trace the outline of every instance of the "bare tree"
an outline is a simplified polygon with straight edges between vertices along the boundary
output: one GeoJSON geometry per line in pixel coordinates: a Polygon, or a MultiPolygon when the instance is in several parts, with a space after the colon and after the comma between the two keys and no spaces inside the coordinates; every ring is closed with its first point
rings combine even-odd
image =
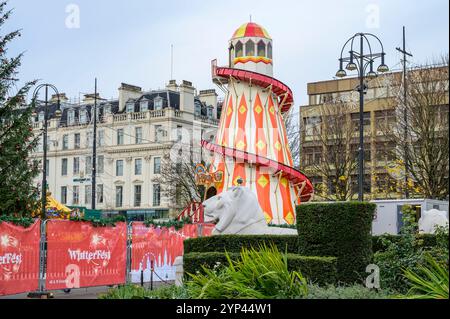
{"type": "Polygon", "coordinates": [[[197,163],[194,163],[192,155],[189,153],[181,154],[175,158],[170,156],[168,153],[163,156],[161,163],[161,173],[154,178],[152,181],[161,185],[161,193],[168,201],[170,207],[176,209],[182,209],[194,201],[199,202],[203,199],[203,188],[197,186],[195,178],[195,168],[197,163]]]}
{"type": "Polygon", "coordinates": [[[298,168],[300,165],[300,156],[301,146],[300,139],[301,135],[300,132],[300,128],[297,117],[298,113],[293,112],[291,108],[291,111],[286,115],[285,115],[284,119],[288,141],[288,143],[291,153],[294,164],[294,166],[298,168]]]}
{"type": "Polygon", "coordinates": [[[316,195],[327,200],[333,200],[344,201],[352,198],[354,194],[352,175],[356,174],[357,160],[357,145],[355,142],[358,135],[357,125],[351,118],[351,113],[354,108],[353,104],[341,101],[334,101],[320,106],[318,114],[316,114],[317,123],[311,127],[310,124],[304,125],[304,132],[310,131],[308,135],[312,136],[311,144],[319,150],[320,158],[312,157],[307,154],[302,154],[302,163],[305,168],[305,172],[308,176],[312,176],[322,177],[322,183],[318,183],[315,187],[316,195]]]}
{"type": "Polygon", "coordinates": [[[440,199],[448,198],[449,156],[449,107],[448,96],[449,82],[448,63],[448,54],[437,67],[435,64],[428,64],[408,72],[406,83],[406,100],[404,94],[404,87],[400,82],[392,88],[397,88],[396,97],[398,102],[396,109],[396,123],[393,129],[387,130],[386,137],[397,145],[392,151],[395,158],[397,176],[404,180],[406,175],[409,179],[401,184],[403,189],[411,188],[425,198],[440,199]]]}

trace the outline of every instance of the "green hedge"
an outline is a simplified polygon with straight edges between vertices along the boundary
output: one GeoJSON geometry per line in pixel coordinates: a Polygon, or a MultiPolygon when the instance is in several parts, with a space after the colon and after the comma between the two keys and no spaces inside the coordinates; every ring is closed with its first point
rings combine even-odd
{"type": "Polygon", "coordinates": [[[184,241],[184,253],[186,254],[194,252],[230,252],[239,253],[243,247],[248,248],[256,248],[261,244],[265,243],[269,246],[272,242],[277,247],[280,252],[286,252],[286,248],[288,253],[298,253],[298,236],[294,235],[220,235],[218,236],[202,237],[198,238],[188,239],[184,241]]]}
{"type": "MultiPolygon", "coordinates": [[[[334,257],[325,257],[303,256],[292,254],[288,254],[288,269],[291,271],[299,271],[313,283],[320,285],[332,284],[337,282],[337,274],[336,265],[337,259],[334,257]]],[[[197,271],[202,272],[202,266],[211,269],[216,266],[229,265],[224,252],[207,252],[201,253],[197,252],[194,252],[183,255],[183,264],[185,276],[189,273],[195,274],[197,271]]],[[[232,260],[237,260],[241,254],[234,252],[229,254],[232,260]]]]}
{"type": "MultiPolygon", "coordinates": [[[[381,238],[383,237],[393,242],[399,241],[400,237],[399,235],[395,235],[385,234],[387,235],[382,235],[372,236],[373,250],[374,253],[379,251],[383,251],[387,248],[383,245],[381,238]]],[[[436,235],[432,234],[420,234],[419,236],[418,234],[418,239],[423,241],[422,244],[423,247],[432,247],[436,246],[437,242],[436,239],[436,235]]]]}
{"type": "Polygon", "coordinates": [[[376,205],[372,203],[358,202],[341,202],[343,203],[319,204],[314,203],[301,205],[297,207],[297,222],[299,245],[299,254],[307,256],[333,256],[337,257],[337,270],[338,280],[343,283],[350,284],[363,281],[367,275],[365,272],[366,266],[370,264],[373,256],[372,247],[372,243],[371,228],[376,205]]]}

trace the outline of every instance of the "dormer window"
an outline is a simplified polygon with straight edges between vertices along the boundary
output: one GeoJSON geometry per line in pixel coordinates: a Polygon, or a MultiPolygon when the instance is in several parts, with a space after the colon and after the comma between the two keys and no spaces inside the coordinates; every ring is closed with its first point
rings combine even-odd
{"type": "Polygon", "coordinates": [[[67,119],[68,125],[73,125],[75,120],[75,111],[73,109],[69,109],[67,114],[68,118],[67,119]]]}
{"type": "Polygon", "coordinates": [[[210,120],[213,116],[213,106],[208,106],[207,109],[207,116],[210,120]]]}
{"type": "Polygon", "coordinates": [[[111,113],[111,103],[110,105],[109,103],[105,105],[104,108],[104,114],[108,114],[111,113]]]}
{"type": "Polygon", "coordinates": [[[144,112],[148,110],[148,100],[144,99],[145,100],[141,100],[140,105],[140,112],[144,112]]]}
{"type": "Polygon", "coordinates": [[[44,121],[45,114],[42,110],[41,112],[39,112],[38,116],[38,120],[39,122],[44,121]]]}
{"type": "Polygon", "coordinates": [[[163,106],[163,99],[159,96],[154,99],[154,109],[157,110],[162,110],[163,106]]]}
{"type": "Polygon", "coordinates": [[[236,58],[244,56],[243,55],[243,45],[241,41],[239,41],[236,43],[235,50],[235,56],[236,58]]]}
{"type": "Polygon", "coordinates": [[[201,104],[196,101],[195,104],[194,108],[195,106],[194,113],[195,111],[195,116],[201,116],[201,104]]]}
{"type": "Polygon", "coordinates": [[[79,123],[81,124],[85,124],[87,121],[87,113],[86,109],[81,109],[79,115],[79,123]]]}
{"type": "Polygon", "coordinates": [[[246,56],[255,56],[255,43],[251,40],[249,40],[246,44],[246,56]]]}
{"type": "Polygon", "coordinates": [[[126,105],[126,111],[127,113],[131,113],[134,112],[134,102],[128,102],[126,105]]]}
{"type": "Polygon", "coordinates": [[[266,55],[266,47],[265,43],[261,40],[262,41],[258,42],[258,56],[261,57],[265,57],[266,55]]]}

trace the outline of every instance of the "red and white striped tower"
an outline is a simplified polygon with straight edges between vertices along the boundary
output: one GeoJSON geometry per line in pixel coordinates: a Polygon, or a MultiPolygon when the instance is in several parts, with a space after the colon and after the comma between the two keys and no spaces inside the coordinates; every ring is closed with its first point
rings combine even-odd
{"type": "Polygon", "coordinates": [[[226,92],[218,131],[214,143],[203,140],[201,145],[214,156],[211,163],[210,172],[223,172],[222,182],[215,185],[218,193],[231,187],[241,184],[255,192],[268,223],[279,224],[295,224],[295,205],[309,200],[313,193],[313,187],[307,177],[295,168],[289,147],[283,115],[294,105],[292,91],[284,84],[273,77],[272,40],[265,29],[251,22],[243,25],[235,33],[230,41],[229,54],[229,67],[217,67],[215,60],[212,64],[213,81],[226,92]]]}

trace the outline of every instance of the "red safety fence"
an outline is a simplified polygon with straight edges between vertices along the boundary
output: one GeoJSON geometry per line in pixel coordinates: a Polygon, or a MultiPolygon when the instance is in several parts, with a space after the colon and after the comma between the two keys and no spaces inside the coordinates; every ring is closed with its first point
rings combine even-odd
{"type": "Polygon", "coordinates": [[[32,226],[25,228],[4,222],[0,222],[0,296],[19,293],[38,289],[39,273],[39,255],[40,233],[40,220],[37,220],[32,226]]]}
{"type": "MultiPolygon", "coordinates": [[[[183,241],[188,238],[197,238],[200,224],[192,224],[184,225],[181,229],[177,230],[173,227],[169,228],[163,228],[151,226],[147,227],[141,222],[134,222],[132,225],[132,235],[131,264],[130,273],[132,282],[140,282],[142,273],[144,282],[149,282],[152,265],[155,274],[153,281],[160,281],[175,280],[175,270],[174,262],[176,257],[183,255],[183,241]]],[[[202,224],[202,236],[210,236],[214,225],[202,224]]]]}
{"type": "Polygon", "coordinates": [[[47,224],[47,253],[46,290],[86,287],[119,284],[126,283],[126,272],[127,228],[125,223],[121,222],[117,223],[115,227],[94,227],[91,223],[83,222],[73,222],[50,220],[47,224]]]}

